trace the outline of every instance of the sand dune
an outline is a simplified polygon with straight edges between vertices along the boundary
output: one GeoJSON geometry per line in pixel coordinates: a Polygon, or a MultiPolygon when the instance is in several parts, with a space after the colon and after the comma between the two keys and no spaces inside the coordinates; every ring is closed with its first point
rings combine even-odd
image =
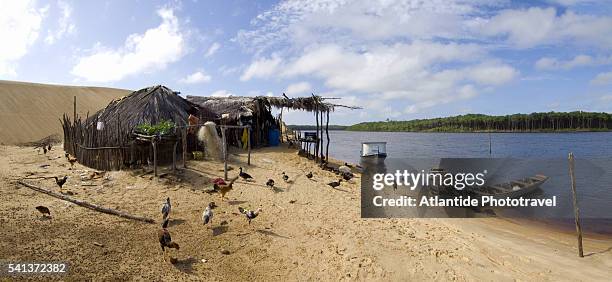
{"type": "Polygon", "coordinates": [[[14,144],[38,140],[52,134],[62,132],[59,120],[64,113],[73,114],[73,97],[77,96],[77,113],[84,116],[89,112],[93,113],[107,105],[113,99],[128,94],[131,90],[99,87],[65,86],[9,81],[0,81],[0,144],[14,144]]]}

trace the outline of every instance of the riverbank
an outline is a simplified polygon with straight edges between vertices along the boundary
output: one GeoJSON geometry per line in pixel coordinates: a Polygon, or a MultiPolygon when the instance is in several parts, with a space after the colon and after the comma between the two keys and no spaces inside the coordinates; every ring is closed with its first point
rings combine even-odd
{"type": "MultiPolygon", "coordinates": [[[[0,257],[10,261],[66,261],[70,263],[70,274],[60,279],[77,280],[89,279],[104,280],[126,279],[167,280],[236,280],[240,279],[257,280],[283,279],[298,280],[394,280],[417,279],[442,280],[607,280],[612,266],[612,241],[585,237],[585,259],[576,257],[575,238],[569,234],[557,233],[498,219],[360,219],[360,178],[333,189],[325,184],[338,178],[335,174],[318,169],[314,162],[299,157],[294,150],[283,148],[266,148],[253,151],[251,166],[246,166],[246,154],[240,153],[230,154],[231,177],[237,174],[238,167],[243,166],[256,180],[250,183],[239,180],[228,194],[228,200],[221,202],[219,195],[205,193],[211,179],[222,176],[222,164],[217,162],[188,162],[189,168],[176,178],[154,179],[138,170],[106,173],[105,178],[90,181],[92,186],[84,186],[79,175],[89,169],[78,164],[71,171],[58,146],[45,156],[28,147],[0,146],[0,219],[2,223],[0,257]],[[73,193],[72,197],[159,220],[161,203],[167,196],[173,200],[170,228],[173,240],[180,244],[180,252],[169,252],[179,260],[175,265],[163,261],[155,233],[159,226],[124,219],[86,209],[16,185],[11,180],[27,176],[52,176],[69,175],[69,180],[61,191],[73,193]],[[209,201],[215,201],[217,206],[211,230],[201,223],[201,212],[209,201]],[[249,225],[238,212],[238,206],[263,209],[262,213],[249,225]],[[49,207],[53,216],[52,220],[43,220],[35,209],[38,204],[49,207]],[[274,190],[265,186],[268,177],[276,180],[274,190]],[[290,183],[285,183],[281,177],[283,171],[290,177],[290,183]],[[304,175],[312,170],[314,176],[311,181],[304,175]]],[[[53,180],[29,180],[38,185],[59,191],[53,180]]]]}

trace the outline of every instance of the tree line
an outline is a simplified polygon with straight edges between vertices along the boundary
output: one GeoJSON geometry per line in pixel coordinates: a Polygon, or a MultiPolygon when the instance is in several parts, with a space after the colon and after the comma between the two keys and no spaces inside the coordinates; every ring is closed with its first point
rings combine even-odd
{"type": "Polygon", "coordinates": [[[478,132],[485,131],[508,132],[540,132],[563,131],[607,131],[612,129],[612,114],[604,113],[576,111],[572,112],[546,112],[526,114],[518,114],[499,116],[494,116],[479,114],[470,114],[441,118],[423,119],[419,119],[407,121],[394,121],[364,122],[350,126],[345,130],[360,131],[412,131],[416,132],[420,131],[435,132],[478,132]]]}

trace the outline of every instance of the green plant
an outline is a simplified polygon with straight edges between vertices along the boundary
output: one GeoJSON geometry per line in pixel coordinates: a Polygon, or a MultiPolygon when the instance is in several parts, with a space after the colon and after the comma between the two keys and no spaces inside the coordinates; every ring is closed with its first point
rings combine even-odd
{"type": "Polygon", "coordinates": [[[168,120],[163,120],[158,123],[153,125],[147,123],[136,126],[136,130],[145,134],[150,135],[165,135],[170,133],[174,130],[175,126],[175,125],[172,121],[168,120]]]}

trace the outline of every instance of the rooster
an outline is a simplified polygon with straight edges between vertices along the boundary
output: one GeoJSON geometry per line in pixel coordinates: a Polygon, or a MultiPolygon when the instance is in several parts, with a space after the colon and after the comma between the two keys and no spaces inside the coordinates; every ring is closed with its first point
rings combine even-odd
{"type": "Polygon", "coordinates": [[[68,176],[64,176],[64,177],[60,179],[60,178],[54,176],[53,178],[54,178],[56,183],[60,188],[61,189],[62,187],[66,182],[68,178],[68,176]]]}
{"type": "Polygon", "coordinates": [[[170,198],[168,197],[164,203],[161,210],[163,217],[164,220],[167,220],[171,211],[171,207],[170,198]]]}
{"type": "Polygon", "coordinates": [[[252,220],[258,216],[260,212],[262,212],[261,208],[258,208],[258,209],[254,211],[242,208],[243,207],[240,207],[238,208],[240,213],[245,215],[249,224],[251,223],[251,219],[252,220]]]}
{"type": "Polygon", "coordinates": [[[233,178],[229,183],[225,185],[219,184],[213,184],[214,190],[219,192],[221,195],[222,202],[228,192],[233,189],[233,183],[238,179],[238,175],[237,177],[233,178]]]}
{"type": "Polygon", "coordinates": [[[212,220],[213,216],[214,215],[213,210],[216,206],[214,202],[210,202],[203,213],[202,218],[204,225],[208,224],[212,220]]]}
{"type": "Polygon", "coordinates": [[[73,167],[75,162],[77,162],[77,159],[76,158],[71,156],[72,155],[67,154],[67,156],[66,157],[71,166],[71,168],[73,167]]]}
{"type": "Polygon", "coordinates": [[[171,236],[168,230],[167,229],[169,220],[167,219],[163,222],[162,227],[158,232],[158,237],[159,241],[164,257],[164,261],[166,261],[166,253],[165,248],[173,248],[177,250],[177,252],[180,248],[178,244],[174,242],[172,242],[171,236]]]}
{"type": "Polygon", "coordinates": [[[43,206],[36,206],[35,208],[44,216],[45,216],[49,215],[47,216],[51,217],[50,212],[50,211],[47,207],[43,206]]]}

